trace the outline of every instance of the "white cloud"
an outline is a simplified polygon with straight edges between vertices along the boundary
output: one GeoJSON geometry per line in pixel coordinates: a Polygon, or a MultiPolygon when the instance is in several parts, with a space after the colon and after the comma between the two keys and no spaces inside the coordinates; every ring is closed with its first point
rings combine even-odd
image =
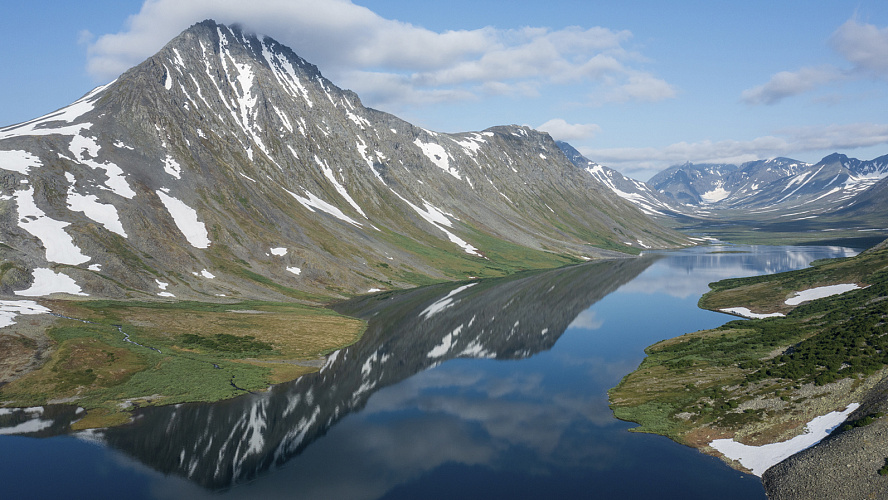
{"type": "Polygon", "coordinates": [[[581,139],[590,139],[602,129],[598,124],[571,124],[560,118],[554,118],[536,127],[537,130],[544,131],[550,134],[554,139],[558,140],[567,141],[581,139]]]}
{"type": "Polygon", "coordinates": [[[840,80],[844,78],[843,72],[834,67],[829,65],[817,67],[807,67],[794,72],[783,71],[776,74],[767,83],[742,92],[741,99],[751,105],[766,104],[774,104],[785,98],[801,94],[826,84],[840,80]]]}
{"type": "Polygon", "coordinates": [[[603,325],[603,321],[597,318],[596,311],[588,309],[580,313],[570,324],[567,328],[575,328],[589,330],[597,330],[603,325]]]}
{"type": "Polygon", "coordinates": [[[674,87],[663,80],[646,73],[633,71],[628,73],[627,78],[605,94],[605,101],[614,102],[640,101],[655,102],[676,97],[676,91],[674,87]]]}
{"type": "Polygon", "coordinates": [[[439,32],[380,16],[347,0],[268,0],[247,3],[236,0],[146,0],[139,13],[128,18],[124,32],[100,36],[89,47],[88,72],[106,81],[144,60],[191,24],[209,18],[227,24],[238,23],[247,30],[271,36],[316,65],[337,85],[355,90],[368,105],[410,106],[476,99],[491,95],[530,97],[541,95],[543,86],[583,84],[596,90],[590,98],[593,103],[633,100],[655,101],[675,96],[670,84],[634,66],[644,59],[626,47],[633,34],[601,27],[588,28],[572,27],[557,30],[535,27],[512,29],[485,28],[439,32]]]}
{"type": "Polygon", "coordinates": [[[830,40],[831,45],[837,52],[854,65],[857,71],[883,77],[888,77],[888,27],[880,29],[870,24],[861,24],[852,19],[842,25],[832,36],[830,40]]]}
{"type": "Polygon", "coordinates": [[[842,150],[888,144],[888,124],[859,123],[835,125],[798,127],[784,129],[779,132],[791,137],[790,146],[795,150],[803,151],[818,150],[842,150]]]}
{"type": "Polygon", "coordinates": [[[796,71],[784,71],[777,73],[765,84],[742,91],[741,100],[753,105],[766,104],[774,104],[785,98],[802,94],[832,83],[864,77],[888,78],[888,28],[879,28],[870,24],[861,24],[852,18],[839,27],[831,36],[829,40],[831,47],[842,57],[853,66],[849,70],[830,65],[804,67],[796,71]]]}

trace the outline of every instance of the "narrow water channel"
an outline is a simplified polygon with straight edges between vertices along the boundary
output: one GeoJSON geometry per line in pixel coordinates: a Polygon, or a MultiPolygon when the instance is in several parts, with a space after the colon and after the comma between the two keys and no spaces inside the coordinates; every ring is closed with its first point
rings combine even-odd
{"type": "Polygon", "coordinates": [[[331,355],[322,371],[256,394],[222,402],[145,409],[131,425],[69,436],[59,433],[76,414],[70,408],[35,409],[0,430],[0,492],[2,497],[55,498],[90,498],[124,492],[130,498],[471,498],[765,498],[759,479],[730,469],[717,460],[658,436],[628,432],[635,425],[614,419],[605,392],[641,362],[646,345],[690,331],[714,327],[737,318],[698,309],[695,304],[710,282],[730,277],[779,272],[804,267],[815,259],[853,255],[851,250],[835,247],[715,247],[649,254],[640,258],[590,264],[496,280],[450,284],[362,298],[338,306],[338,310],[369,320],[369,329],[358,343],[331,355]]]}

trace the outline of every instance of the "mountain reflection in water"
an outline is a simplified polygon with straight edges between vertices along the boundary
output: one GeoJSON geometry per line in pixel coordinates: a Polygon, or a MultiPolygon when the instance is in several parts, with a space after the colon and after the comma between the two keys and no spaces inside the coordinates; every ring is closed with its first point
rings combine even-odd
{"type": "MultiPolygon", "coordinates": [[[[458,357],[508,359],[521,359],[551,348],[575,317],[584,310],[646,269],[657,258],[646,257],[582,265],[501,279],[426,287],[403,292],[382,293],[338,305],[337,311],[369,320],[369,327],[358,343],[331,354],[321,371],[275,387],[266,393],[249,395],[213,404],[194,404],[144,409],[133,424],[99,432],[103,440],[159,471],[181,475],[210,489],[219,489],[254,478],[271,468],[288,461],[348,414],[363,408],[372,394],[380,388],[395,384],[442,362],[458,357]]],[[[406,442],[420,438],[403,436],[406,442]]]]}
{"type": "Polygon", "coordinates": [[[496,279],[446,284],[364,297],[336,306],[338,310],[370,321],[360,342],[330,355],[323,370],[267,391],[217,403],[144,408],[128,426],[39,440],[2,434],[42,437],[61,435],[78,415],[72,406],[1,410],[0,447],[8,459],[0,468],[0,496],[56,498],[78,492],[127,491],[130,498],[331,498],[368,499],[421,498],[697,498],[765,498],[759,478],[731,470],[717,460],[658,436],[627,433],[635,424],[615,420],[607,404],[607,390],[638,365],[648,344],[687,332],[720,326],[734,317],[699,309],[695,303],[711,282],[726,278],[792,270],[818,259],[851,255],[855,252],[838,247],[785,247],[711,246],[496,279]],[[52,482],[34,479],[45,468],[56,471],[52,482]]]}

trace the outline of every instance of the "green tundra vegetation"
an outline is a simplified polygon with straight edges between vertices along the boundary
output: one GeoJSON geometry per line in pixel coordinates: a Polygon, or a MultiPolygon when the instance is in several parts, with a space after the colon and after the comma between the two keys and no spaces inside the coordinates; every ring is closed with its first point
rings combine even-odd
{"type": "Polygon", "coordinates": [[[786,439],[802,431],[805,423],[814,417],[861,400],[872,385],[888,373],[888,251],[882,245],[853,258],[817,261],[811,268],[781,274],[724,280],[710,285],[712,290],[700,299],[701,307],[714,310],[742,306],[757,312],[783,312],[785,317],[731,321],[716,329],[695,332],[654,344],[646,349],[647,356],[636,370],[625,377],[608,395],[616,417],[641,424],[634,431],[662,434],[676,441],[705,449],[712,438],[731,437],[755,445],[786,439]],[[856,283],[865,288],[793,306],[785,305],[785,300],[801,290],[842,283],[856,283]]]}
{"type": "Polygon", "coordinates": [[[331,310],[288,303],[248,302],[233,304],[213,304],[193,302],[170,303],[93,301],[44,301],[51,310],[60,316],[46,332],[54,345],[52,355],[40,368],[0,387],[0,399],[14,406],[42,405],[51,402],[72,402],[86,409],[90,416],[77,424],[83,427],[108,425],[125,421],[132,406],[227,399],[251,391],[265,390],[270,384],[291,380],[318,368],[321,357],[327,353],[356,341],[364,331],[365,322],[337,314],[331,310]]]}

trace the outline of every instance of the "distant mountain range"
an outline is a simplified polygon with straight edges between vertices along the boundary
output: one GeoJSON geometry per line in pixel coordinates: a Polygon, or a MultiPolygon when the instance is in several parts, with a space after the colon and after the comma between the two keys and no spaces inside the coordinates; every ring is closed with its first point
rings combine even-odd
{"type": "Polygon", "coordinates": [[[117,298],[242,299],[301,299],[309,301],[473,276],[496,276],[531,267],[546,267],[690,243],[683,235],[658,225],[588,172],[576,169],[547,134],[518,126],[497,126],[478,133],[444,134],[421,129],[392,115],[364,107],[358,96],[327,81],[317,68],[274,40],[206,20],[189,28],[149,59],[67,107],[28,122],[0,128],[0,248],[2,252],[0,295],[43,296],[53,293],[117,298]]]}
{"type": "Polygon", "coordinates": [[[650,215],[713,218],[741,216],[750,219],[772,219],[780,217],[795,221],[827,216],[835,218],[852,219],[874,214],[888,215],[888,204],[884,195],[888,181],[888,154],[867,162],[837,153],[829,155],[815,165],[787,158],[778,158],[748,162],[741,165],[725,164],[699,164],[687,163],[671,167],[657,174],[645,183],[629,179],[614,170],[603,167],[584,157],[567,143],[558,144],[576,166],[592,173],[616,194],[633,203],[650,215]]]}

